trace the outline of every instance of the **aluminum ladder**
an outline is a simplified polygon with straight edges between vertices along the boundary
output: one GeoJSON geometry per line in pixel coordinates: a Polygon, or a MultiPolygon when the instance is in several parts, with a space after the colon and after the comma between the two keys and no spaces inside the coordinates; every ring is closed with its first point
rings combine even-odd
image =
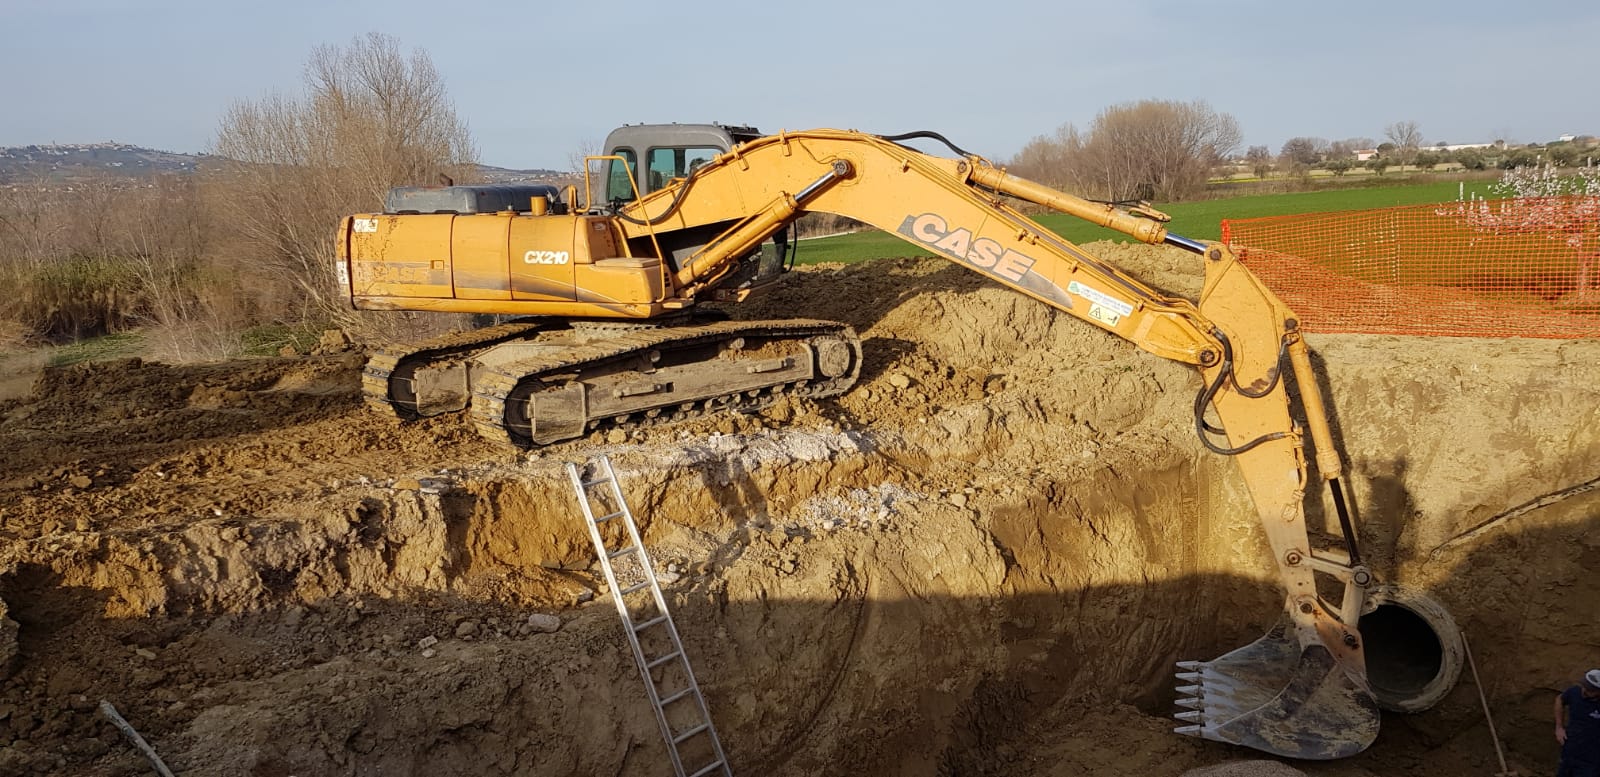
{"type": "Polygon", "coordinates": [[[654,572],[653,564],[643,545],[635,519],[624,498],[608,456],[601,456],[587,468],[595,475],[586,481],[577,464],[569,462],[566,467],[607,585],[618,610],[629,643],[663,737],[676,777],[704,777],[719,773],[724,777],[733,775],[654,572]],[[625,530],[625,544],[617,549],[608,549],[601,525],[619,519],[625,530]],[[711,761],[691,772],[685,768],[685,746],[694,746],[696,737],[703,739],[695,749],[711,761]],[[690,711],[669,716],[675,703],[693,701],[690,711]],[[655,656],[646,655],[646,640],[661,646],[655,656]],[[627,596],[647,592],[650,598],[634,597],[639,609],[630,606],[627,596]],[[672,688],[663,694],[661,685],[671,678],[672,688]],[[688,724],[680,729],[673,721],[673,717],[688,724]],[[628,563],[619,576],[618,562],[628,563]],[[591,499],[593,489],[599,491],[599,499],[591,499]],[[631,582],[623,583],[618,577],[626,577],[631,582]]]}

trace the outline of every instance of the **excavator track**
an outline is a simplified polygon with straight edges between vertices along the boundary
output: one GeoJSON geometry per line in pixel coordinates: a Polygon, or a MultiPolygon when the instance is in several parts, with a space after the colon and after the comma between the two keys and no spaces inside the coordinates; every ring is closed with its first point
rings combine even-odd
{"type": "Polygon", "coordinates": [[[812,397],[836,396],[851,388],[859,376],[862,349],[853,328],[838,322],[810,320],[734,321],[630,331],[560,347],[553,345],[535,346],[536,354],[474,371],[471,416],[479,434],[492,441],[528,448],[574,438],[607,424],[634,426],[668,422],[716,411],[759,408],[784,393],[812,397]]]}
{"type": "Polygon", "coordinates": [[[370,355],[362,373],[362,394],[367,405],[384,412],[392,412],[407,421],[434,414],[420,410],[411,383],[412,376],[418,368],[466,356],[492,346],[530,336],[546,325],[536,321],[524,320],[485,328],[451,333],[416,345],[381,347],[370,355]]]}

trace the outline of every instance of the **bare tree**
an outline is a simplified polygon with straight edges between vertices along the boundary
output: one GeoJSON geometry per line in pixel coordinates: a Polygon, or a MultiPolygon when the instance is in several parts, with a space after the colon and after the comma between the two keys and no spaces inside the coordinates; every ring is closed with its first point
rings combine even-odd
{"type": "Polygon", "coordinates": [[[1409,164],[1414,160],[1418,150],[1423,143],[1423,138],[1417,122],[1408,120],[1394,123],[1389,125],[1385,128],[1385,137],[1395,145],[1401,165],[1409,164]]]}
{"type": "Polygon", "coordinates": [[[568,154],[567,161],[569,168],[576,176],[581,177],[587,168],[586,160],[591,157],[601,156],[604,152],[601,142],[591,138],[583,141],[568,154]]]}
{"type": "Polygon", "coordinates": [[[1329,148],[1329,144],[1326,140],[1321,138],[1300,136],[1292,138],[1284,143],[1280,151],[1280,157],[1286,166],[1301,168],[1308,168],[1320,162],[1329,148]]]}
{"type": "Polygon", "coordinates": [[[1267,146],[1263,145],[1250,146],[1245,156],[1256,178],[1265,180],[1272,170],[1273,156],[1267,146]]]}
{"type": "Polygon", "coordinates": [[[1070,123],[1061,126],[1050,136],[1041,135],[1033,138],[1007,165],[1013,172],[1024,177],[1059,188],[1071,186],[1073,178],[1071,160],[1072,155],[1081,150],[1082,142],[1077,130],[1070,123]]]}
{"type": "Polygon", "coordinates": [[[389,187],[433,183],[442,172],[459,181],[472,179],[476,154],[466,125],[459,119],[427,54],[419,50],[404,56],[395,38],[373,33],[342,46],[318,47],[307,62],[303,96],[274,95],[233,105],[222,120],[212,151],[227,160],[211,178],[233,226],[246,238],[256,261],[296,285],[311,313],[338,315],[344,306],[335,302],[336,277],[330,235],[343,215],[380,209],[389,187]]]}
{"type": "Polygon", "coordinates": [[[53,252],[68,226],[60,217],[61,210],[59,194],[50,187],[47,175],[39,174],[24,182],[11,183],[0,188],[0,253],[4,262],[3,268],[8,272],[21,269],[33,269],[53,252]]]}
{"type": "Polygon", "coordinates": [[[570,172],[556,178],[552,183],[560,187],[571,185],[575,187],[573,207],[580,205],[577,200],[584,197],[605,198],[608,183],[603,177],[603,173],[606,168],[603,161],[594,158],[606,153],[601,141],[590,138],[583,141],[566,156],[570,172]]]}
{"type": "Polygon", "coordinates": [[[168,361],[182,362],[225,358],[238,353],[238,329],[255,311],[240,294],[248,280],[234,274],[213,271],[214,257],[226,253],[215,245],[222,221],[215,219],[203,199],[203,188],[193,176],[164,175],[130,193],[118,224],[119,256],[133,276],[140,302],[139,323],[146,326],[146,348],[150,355],[168,361]]]}
{"type": "Polygon", "coordinates": [[[1072,150],[1071,176],[1079,189],[1095,192],[1111,200],[1141,199],[1182,200],[1202,189],[1213,167],[1238,147],[1242,136],[1234,117],[1214,111],[1205,101],[1182,102],[1147,100],[1109,107],[1096,117],[1078,148],[1072,150]]]}

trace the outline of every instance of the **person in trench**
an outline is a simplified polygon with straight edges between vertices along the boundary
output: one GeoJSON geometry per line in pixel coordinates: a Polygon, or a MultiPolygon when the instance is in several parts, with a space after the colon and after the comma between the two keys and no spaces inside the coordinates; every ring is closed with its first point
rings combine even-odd
{"type": "Polygon", "coordinates": [[[1593,669],[1584,675],[1580,684],[1567,688],[1556,698],[1554,707],[1556,740],[1561,744],[1561,757],[1557,777],[1600,777],[1600,669],[1593,669]]]}

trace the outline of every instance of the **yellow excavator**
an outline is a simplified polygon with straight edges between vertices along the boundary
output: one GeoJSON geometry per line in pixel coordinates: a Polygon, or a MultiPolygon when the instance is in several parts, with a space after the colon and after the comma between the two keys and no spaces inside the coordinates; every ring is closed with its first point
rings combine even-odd
{"type": "Polygon", "coordinates": [[[1163,357],[1195,366],[1202,382],[1194,402],[1194,425],[1206,448],[1239,462],[1286,594],[1283,619],[1262,638],[1211,661],[1178,664],[1180,732],[1302,759],[1339,759],[1362,751],[1376,738],[1382,706],[1414,712],[1443,697],[1459,670],[1458,639],[1445,611],[1420,593],[1382,595],[1360,557],[1334,442],[1309,353],[1294,314],[1222,245],[1168,233],[1165,216],[1143,204],[1126,207],[1085,200],[1012,175],[930,131],[892,137],[828,129],[765,135],[747,126],[627,125],[608,136],[605,156],[590,159],[580,200],[576,186],[485,185],[401,188],[391,192],[384,212],[349,216],[338,233],[339,274],[356,308],[498,314],[512,321],[372,355],[362,376],[368,402],[406,418],[462,411],[486,438],[525,447],[565,441],[604,428],[761,405],[785,394],[823,398],[846,392],[859,377],[861,341],[847,324],[819,320],[729,321],[696,310],[703,301],[740,301],[780,280],[793,253],[786,229],[805,212],[828,212],[866,222],[1163,357]],[[1198,304],[1159,293],[1023,215],[1011,199],[1067,213],[1151,244],[1175,245],[1197,255],[1206,277],[1198,304]],[[1332,546],[1314,547],[1303,504],[1308,475],[1302,428],[1291,413],[1292,399],[1304,420],[1341,529],[1332,546]],[[1362,631],[1370,615],[1374,630],[1404,643],[1375,646],[1362,631]],[[929,155],[907,142],[943,143],[952,156],[929,155]]]}

